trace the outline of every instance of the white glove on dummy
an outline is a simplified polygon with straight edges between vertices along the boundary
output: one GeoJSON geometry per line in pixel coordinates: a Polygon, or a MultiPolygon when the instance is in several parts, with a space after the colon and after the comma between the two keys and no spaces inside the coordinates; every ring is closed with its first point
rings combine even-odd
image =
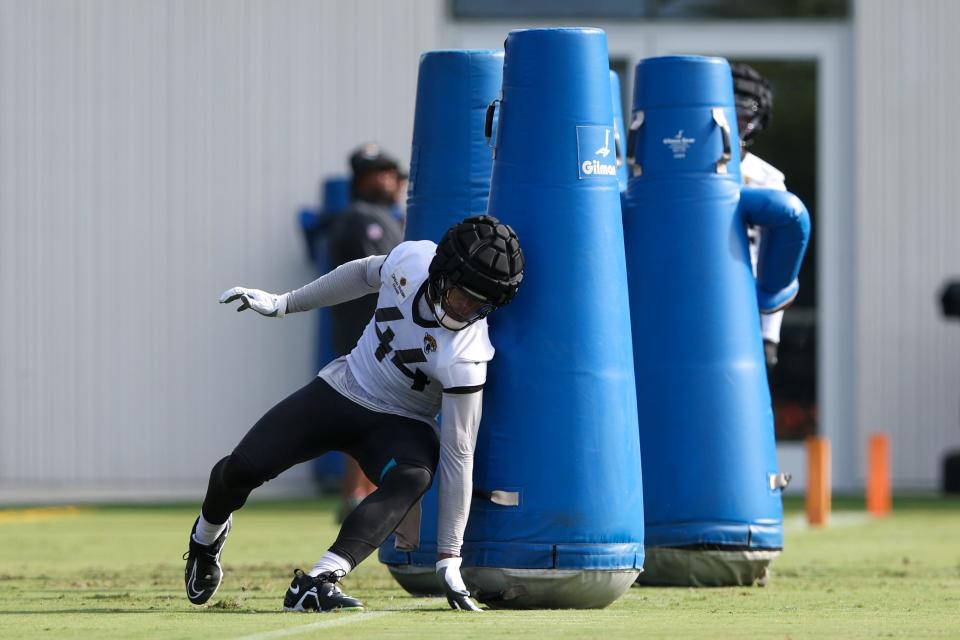
{"type": "Polygon", "coordinates": [[[483,611],[470,599],[470,594],[463,581],[460,572],[460,568],[463,558],[455,557],[441,560],[436,563],[436,571],[443,588],[449,604],[454,610],[473,611],[479,612],[483,611]]]}
{"type": "Polygon", "coordinates": [[[249,308],[265,316],[282,318],[285,314],[287,309],[287,294],[275,295],[261,290],[235,287],[228,290],[221,295],[219,302],[225,304],[239,299],[242,303],[237,310],[239,312],[249,308]]]}

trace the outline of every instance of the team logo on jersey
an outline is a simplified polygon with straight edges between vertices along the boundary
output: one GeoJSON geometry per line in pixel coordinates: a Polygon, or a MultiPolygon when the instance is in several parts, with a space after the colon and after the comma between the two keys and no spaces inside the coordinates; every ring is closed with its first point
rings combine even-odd
{"type": "Polygon", "coordinates": [[[427,332],[424,337],[423,345],[423,349],[426,354],[432,353],[437,351],[438,346],[435,338],[427,332]]]}
{"type": "Polygon", "coordinates": [[[404,274],[399,270],[392,272],[390,280],[391,285],[398,299],[398,303],[402,303],[408,296],[409,292],[407,287],[408,281],[404,274]]]}
{"type": "Polygon", "coordinates": [[[576,127],[577,133],[578,155],[578,170],[580,179],[610,176],[616,176],[617,171],[615,147],[615,132],[613,127],[608,127],[592,125],[581,125],[576,127]]]}

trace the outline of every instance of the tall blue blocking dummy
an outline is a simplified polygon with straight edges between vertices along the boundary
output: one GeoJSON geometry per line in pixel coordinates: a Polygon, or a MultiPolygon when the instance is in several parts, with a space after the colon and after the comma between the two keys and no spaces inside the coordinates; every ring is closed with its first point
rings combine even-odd
{"type": "Polygon", "coordinates": [[[476,490],[463,550],[463,576],[470,590],[494,607],[603,607],[619,597],[635,579],[643,562],[643,509],[641,485],[624,479],[640,477],[640,459],[628,305],[606,35],[597,29],[540,29],[511,32],[507,38],[488,212],[515,227],[526,255],[525,279],[513,303],[490,316],[491,338],[497,351],[489,371],[474,472],[476,490]]]}
{"type": "Polygon", "coordinates": [[[777,469],[772,413],[757,312],[770,312],[789,304],[798,291],[797,278],[809,235],[809,218],[801,202],[792,194],[764,189],[740,189],[738,136],[730,70],[724,59],[687,56],[646,59],[637,65],[628,157],[631,170],[624,214],[646,515],[646,565],[640,583],[702,586],[748,584],[759,578],[783,546],[781,492],[784,478],[777,469]],[[751,270],[745,227],[748,223],[764,227],[756,280],[751,270]]]}
{"type": "MultiPolygon", "coordinates": [[[[470,215],[480,215],[486,212],[492,166],[492,156],[485,134],[488,107],[500,92],[504,54],[502,50],[441,50],[423,53],[420,60],[407,206],[406,240],[431,240],[438,243],[449,226],[470,215]]],[[[424,496],[420,507],[415,507],[400,526],[398,535],[390,538],[380,549],[379,558],[403,587],[413,594],[441,593],[435,574],[437,527],[437,486],[424,496]]]]}

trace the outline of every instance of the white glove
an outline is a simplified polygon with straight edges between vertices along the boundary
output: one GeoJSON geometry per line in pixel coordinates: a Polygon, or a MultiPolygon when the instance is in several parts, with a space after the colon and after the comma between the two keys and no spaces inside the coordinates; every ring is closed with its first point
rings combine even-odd
{"type": "Polygon", "coordinates": [[[287,298],[288,294],[276,295],[261,290],[239,287],[234,287],[223,293],[220,298],[219,303],[229,303],[239,299],[242,303],[237,310],[239,312],[249,308],[265,316],[282,318],[285,314],[287,309],[287,298]]]}
{"type": "Polygon", "coordinates": [[[463,558],[455,557],[441,560],[436,563],[436,571],[443,588],[449,604],[455,610],[472,611],[481,612],[482,610],[473,602],[460,574],[460,568],[463,558]]]}

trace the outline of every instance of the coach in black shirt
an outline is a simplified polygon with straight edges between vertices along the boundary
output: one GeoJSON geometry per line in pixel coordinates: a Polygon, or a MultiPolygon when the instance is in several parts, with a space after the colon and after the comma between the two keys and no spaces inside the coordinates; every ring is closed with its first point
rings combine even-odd
{"type": "MultiPolygon", "coordinates": [[[[351,205],[335,219],[331,230],[329,247],[332,267],[373,255],[386,255],[403,240],[403,225],[396,213],[405,177],[396,160],[383,152],[378,145],[370,143],[360,147],[349,156],[352,172],[351,205]]],[[[377,295],[369,295],[362,298],[336,306],[331,309],[333,342],[337,357],[348,354],[356,344],[366,324],[372,316],[376,305],[377,295]]]]}

